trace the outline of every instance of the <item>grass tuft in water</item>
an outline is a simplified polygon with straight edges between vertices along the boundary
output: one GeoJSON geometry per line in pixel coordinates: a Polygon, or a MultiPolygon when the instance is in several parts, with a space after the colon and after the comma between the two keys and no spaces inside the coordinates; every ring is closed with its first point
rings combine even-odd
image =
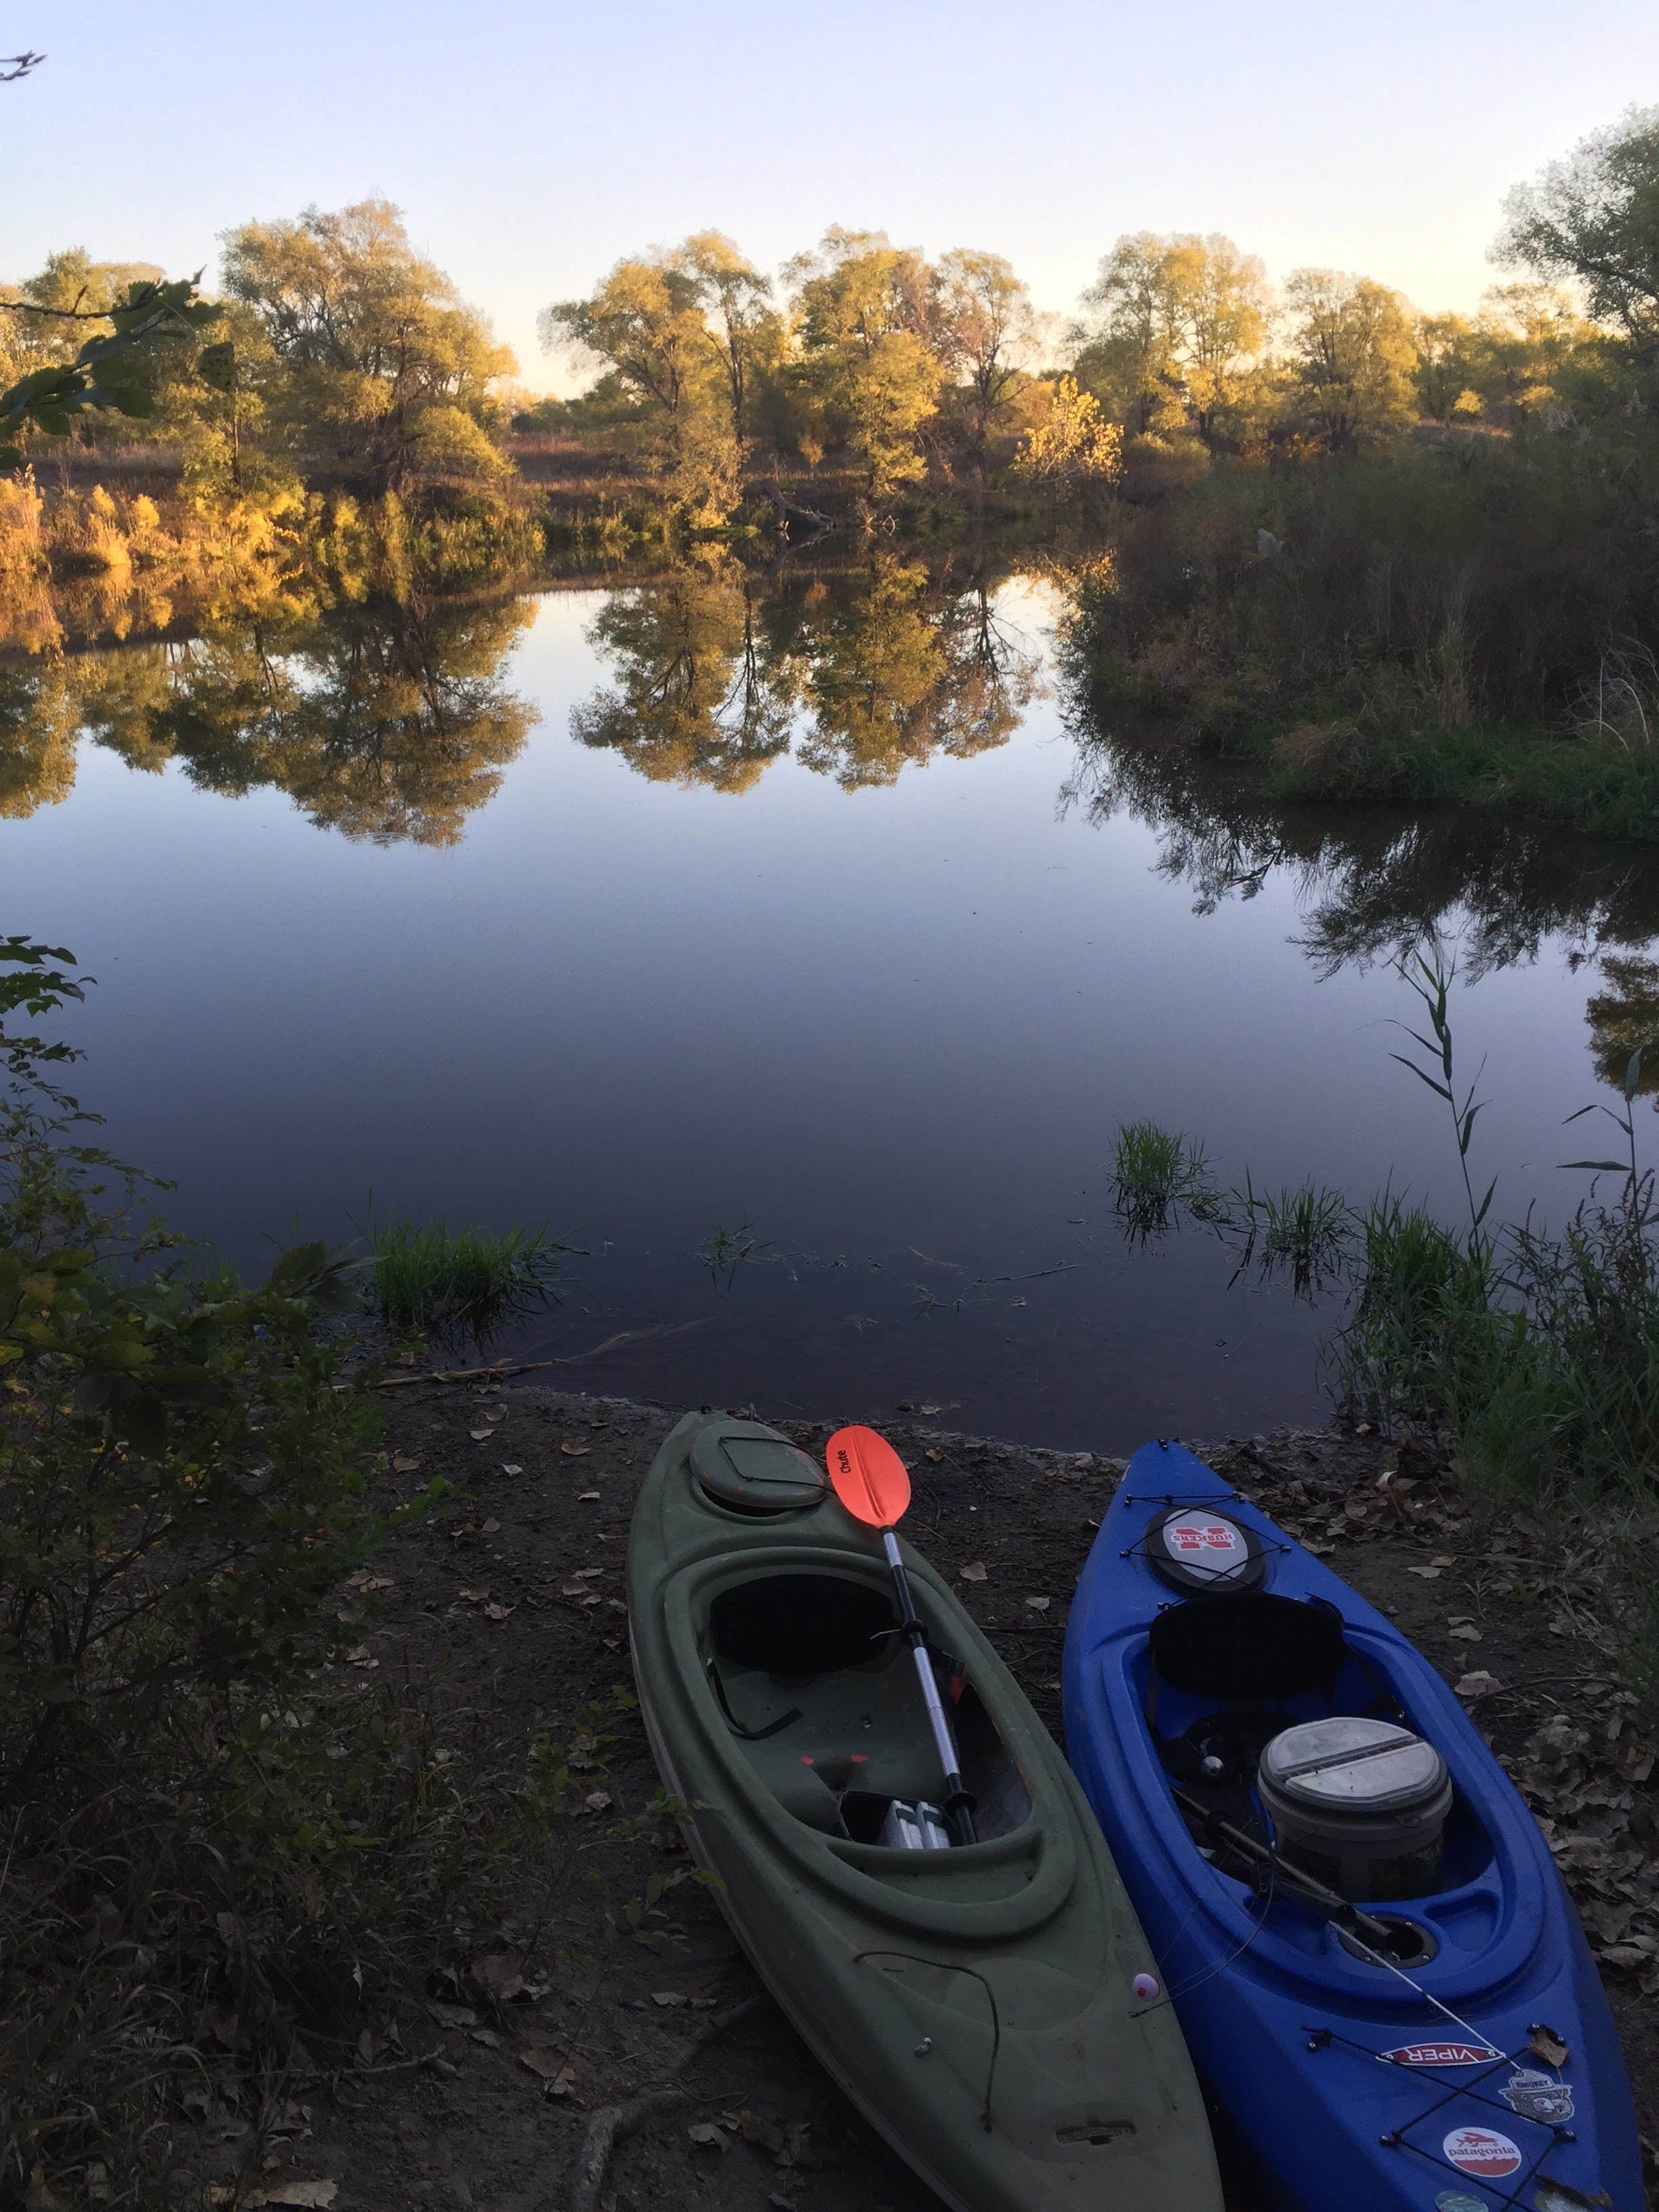
{"type": "Polygon", "coordinates": [[[763,1264],[781,1259],[771,1241],[757,1237],[748,1220],[732,1227],[720,1220],[696,1249],[696,1256],[708,1270],[711,1280],[718,1290],[731,1290],[738,1269],[745,1264],[763,1264]]]}
{"type": "Polygon", "coordinates": [[[1212,1218],[1219,1200],[1203,1147],[1183,1133],[1168,1131],[1149,1120],[1120,1125],[1114,1137],[1112,1174],[1115,1206],[1132,1232],[1144,1237],[1170,1226],[1176,1214],[1183,1209],[1201,1220],[1212,1218]]]}
{"type": "Polygon", "coordinates": [[[1230,1220],[1244,1236],[1241,1266],[1255,1260],[1265,1273],[1282,1271],[1289,1275],[1296,1293],[1304,1294],[1343,1272],[1351,1254],[1354,1218],[1346,1197],[1326,1186],[1284,1186],[1276,1191],[1256,1192],[1247,1176],[1245,1189],[1234,1193],[1230,1220]]]}
{"type": "Polygon", "coordinates": [[[514,1316],[553,1297],[560,1256],[571,1248],[539,1230],[516,1224],[499,1231],[395,1218],[370,1224],[367,1232],[371,1257],[368,1281],[370,1302],[388,1328],[403,1333],[487,1335],[514,1316]]]}

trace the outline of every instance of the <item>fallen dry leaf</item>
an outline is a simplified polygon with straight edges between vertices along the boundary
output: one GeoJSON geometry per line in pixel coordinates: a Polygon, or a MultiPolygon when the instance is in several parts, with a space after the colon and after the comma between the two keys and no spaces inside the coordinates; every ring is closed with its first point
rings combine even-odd
{"type": "Polygon", "coordinates": [[[601,1790],[596,1790],[587,1794],[584,1802],[588,1809],[595,1813],[602,1812],[609,1808],[613,1802],[610,1793],[601,1790]]]}
{"type": "Polygon", "coordinates": [[[492,1602],[485,1605],[483,1610],[487,1618],[499,1623],[510,1617],[515,1607],[492,1602]]]}
{"type": "Polygon", "coordinates": [[[1438,1579],[1441,1571],[1437,1565],[1413,1565],[1407,1566],[1407,1571],[1423,1579],[1438,1579]]]}
{"type": "Polygon", "coordinates": [[[488,1587],[462,1587],[457,1594],[461,1601],[471,1603],[483,1603],[489,1596],[488,1587]]]}
{"type": "Polygon", "coordinates": [[[684,1993],[670,1990],[662,1990],[652,1992],[652,2002],[660,2008],[668,2008],[686,2007],[690,2002],[689,1997],[684,1993]]]}
{"type": "Polygon", "coordinates": [[[1036,1612],[1045,1612],[1050,1607],[1052,1601],[1051,1598],[1046,1595],[1028,1595],[1025,1601],[1028,1607],[1036,1612]]]}
{"type": "Polygon", "coordinates": [[[399,1454],[393,1456],[392,1465],[394,1470],[402,1473],[411,1472],[419,1469],[422,1464],[422,1459],[419,1456],[399,1454]]]}
{"type": "Polygon", "coordinates": [[[957,1571],[959,1578],[968,1583],[982,1583],[988,1580],[988,1571],[983,1562],[975,1561],[962,1565],[957,1571]]]}
{"type": "Polygon", "coordinates": [[[1503,1686],[1487,1670],[1476,1670],[1464,1674],[1455,1686],[1456,1695],[1471,1700],[1476,1700],[1498,1692],[1503,1686]]]}
{"type": "Polygon", "coordinates": [[[1447,1633],[1453,1639],[1471,1643],[1483,1640],[1482,1631],[1472,1621],[1454,1621],[1448,1626],[1447,1633]]]}
{"type": "Polygon", "coordinates": [[[482,1525],[482,1534],[498,1534],[500,1528],[499,1521],[492,1517],[487,1519],[482,1525]]]}
{"type": "Polygon", "coordinates": [[[575,2069],[572,2064],[562,2063],[558,2053],[541,2049],[527,2049],[519,2052],[520,2063],[544,2081],[546,2095],[564,2098],[571,2094],[575,2078],[575,2069]]]}
{"type": "Polygon", "coordinates": [[[517,1463],[502,1463],[501,1472],[505,1474],[511,1476],[520,1475],[524,1471],[522,1466],[517,1463]]]}
{"type": "Polygon", "coordinates": [[[561,1440],[560,1451],[564,1455],[573,1457],[586,1455],[592,1449],[589,1444],[574,1437],[567,1437],[561,1440]]]}
{"type": "Polygon", "coordinates": [[[267,2190],[256,2191],[241,2200],[249,2207],[293,2208],[321,2208],[323,2212],[336,2203],[339,2185],[332,2180],[290,2180],[267,2190]]]}
{"type": "Polygon", "coordinates": [[[495,1433],[491,1428],[471,1429],[469,1433],[473,1441],[489,1441],[495,1433]]]}
{"type": "Polygon", "coordinates": [[[1570,2053],[1568,2045],[1547,2025],[1538,2024],[1529,2029],[1527,2048],[1547,2065],[1558,2070],[1566,2064],[1570,2053]]]}
{"type": "Polygon", "coordinates": [[[579,1494],[578,1502],[599,1502],[602,1494],[597,1491],[591,1491],[579,1494]]]}
{"type": "Polygon", "coordinates": [[[721,2152],[729,2151],[732,2137],[724,2129],[712,2122],[695,2124],[688,2129],[688,2136],[691,2142],[702,2147],[715,2148],[721,2152]]]}

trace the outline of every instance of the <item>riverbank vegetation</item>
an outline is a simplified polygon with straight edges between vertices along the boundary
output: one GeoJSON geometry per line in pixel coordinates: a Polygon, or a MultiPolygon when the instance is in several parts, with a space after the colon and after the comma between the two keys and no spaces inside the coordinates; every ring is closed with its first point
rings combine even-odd
{"type": "MultiPolygon", "coordinates": [[[[0,2202],[9,2207],[130,2205],[143,2212],[270,2200],[256,2194],[289,2141],[308,2131],[295,2083],[378,2058],[389,2017],[421,2003],[424,1977],[475,1955],[507,1883],[518,1900],[543,1849],[604,1772],[604,1724],[596,1718],[574,1761],[527,1717],[471,1714],[411,1668],[383,1681],[362,1644],[386,1579],[368,1565],[393,1534],[442,1505],[444,1485],[391,1490],[374,1396],[346,1384],[347,1337],[331,1321],[360,1302],[353,1261],[315,1244],[284,1251],[261,1285],[191,1269],[146,1212],[146,1182],[109,1159],[60,1079],[75,1051],[51,1033],[84,990],[65,952],[12,937],[0,956],[0,1762],[7,1939],[0,1961],[0,2202]]],[[[521,1241],[511,1263],[520,1273],[537,1255],[521,1241]]]]}
{"type": "Polygon", "coordinates": [[[713,230],[618,264],[584,296],[548,307],[543,337],[585,386],[574,397],[533,398],[514,384],[514,362],[382,201],[228,231],[216,294],[204,300],[148,269],[66,251],[0,296],[0,373],[31,399],[10,424],[21,467],[0,500],[0,640],[33,653],[224,615],[415,597],[532,576],[554,558],[679,557],[720,541],[744,553],[833,535],[1091,532],[1110,557],[1082,565],[1067,631],[1079,726],[1088,736],[1133,711],[1179,742],[1245,760],[1285,797],[1398,801],[1500,800],[1621,836],[1659,835],[1659,582],[1649,520],[1659,494],[1659,301],[1650,214],[1659,187],[1659,112],[1635,112],[1514,196],[1495,253],[1507,276],[1474,315],[1425,314],[1374,278],[1304,268],[1273,289],[1258,259],[1218,234],[1120,237],[1068,328],[1042,316],[1009,263],[980,249],[927,255],[878,232],[836,228],[771,275],[713,230]]]}
{"type": "Polygon", "coordinates": [[[1125,1231],[1143,1242],[1189,1222],[1232,1245],[1239,1269],[1285,1279],[1295,1292],[1346,1291],[1346,1318],[1325,1346],[1328,1378],[1343,1417],[1401,1437],[1419,1437],[1492,1512],[1513,1504],[1567,1518],[1592,1513],[1620,1532],[1622,1620],[1632,1677],[1650,1698],[1659,1698],[1659,1616],[1650,1580],[1659,1554],[1659,1216],[1654,1168],[1643,1158],[1634,1112],[1643,1091],[1644,1046],[1634,1048],[1618,1071],[1617,1106],[1587,1106],[1574,1121],[1615,1127],[1613,1141],[1595,1156],[1567,1163],[1593,1178],[1588,1196],[1557,1231],[1532,1215],[1505,1224],[1495,1184],[1482,1188],[1473,1169],[1481,1099],[1460,1074],[1449,1012],[1451,969],[1438,948],[1405,956],[1401,969],[1426,1032],[1407,1029],[1416,1049],[1394,1056],[1442,1102],[1468,1202],[1466,1221],[1449,1221],[1390,1188],[1364,1204],[1325,1188],[1224,1189],[1194,1139],[1141,1122],[1118,1130],[1112,1176],[1125,1231]]]}

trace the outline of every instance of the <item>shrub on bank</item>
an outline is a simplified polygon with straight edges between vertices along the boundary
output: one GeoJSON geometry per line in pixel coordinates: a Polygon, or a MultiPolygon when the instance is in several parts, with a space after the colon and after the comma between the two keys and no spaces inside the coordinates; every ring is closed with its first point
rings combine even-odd
{"type": "Polygon", "coordinates": [[[1285,795],[1363,800],[1504,803],[1548,812],[1613,835],[1659,836],[1659,693],[1655,558],[1646,521],[1656,457],[1642,435],[1591,469],[1576,440],[1540,431],[1518,441],[1469,441],[1322,468],[1218,462],[1188,488],[1121,519],[1113,574],[1079,584],[1066,633],[1069,672],[1083,726],[1106,733],[1125,704],[1158,719],[1172,737],[1260,763],[1285,795]]]}
{"type": "Polygon", "coordinates": [[[0,2206],[205,2207],[204,2154],[257,2161],[294,2065],[344,2064],[393,1991],[406,1990],[468,1929],[506,1860],[561,1816],[568,1790],[555,1753],[454,1741],[414,1682],[378,1691],[328,1663],[361,1628],[362,1562],[393,1527],[436,1495],[390,1512],[371,1500],[380,1419],[361,1393],[342,1388],[341,1351],[318,1324],[356,1291],[343,1258],[313,1244],[286,1252],[257,1288],[223,1273],[192,1282],[131,1210],[142,1185],[89,1142],[88,1118],[51,1080],[70,1052],[16,1023],[55,1015],[82,994],[65,955],[14,937],[0,947],[0,1796],[5,1941],[0,1948],[0,2206]]]}

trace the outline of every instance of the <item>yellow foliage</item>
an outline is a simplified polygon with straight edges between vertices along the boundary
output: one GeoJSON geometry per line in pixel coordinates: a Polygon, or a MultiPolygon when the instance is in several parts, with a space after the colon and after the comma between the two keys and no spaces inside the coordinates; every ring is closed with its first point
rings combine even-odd
{"type": "Polygon", "coordinates": [[[1097,398],[1081,389],[1074,378],[1067,374],[1058,379],[1047,419],[1026,430],[1012,465],[1015,475],[1036,482],[1063,485],[1110,482],[1115,476],[1121,462],[1122,435],[1120,428],[1107,419],[1097,398]]]}

